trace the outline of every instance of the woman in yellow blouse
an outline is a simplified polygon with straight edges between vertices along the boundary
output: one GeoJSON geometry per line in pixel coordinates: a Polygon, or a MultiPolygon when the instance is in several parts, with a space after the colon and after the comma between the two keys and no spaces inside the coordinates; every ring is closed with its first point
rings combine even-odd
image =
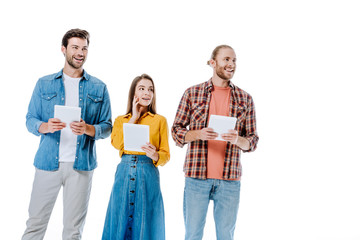
{"type": "Polygon", "coordinates": [[[102,239],[107,240],[127,239],[160,240],[165,239],[164,209],[160,185],[159,173],[157,166],[162,166],[168,162],[170,157],[168,141],[168,130],[166,118],[160,115],[156,114],[156,98],[154,82],[149,75],[144,74],[135,78],[132,83],[129,92],[127,114],[116,118],[111,136],[111,142],[114,147],[119,150],[121,161],[118,166],[106,216],[102,239]],[[144,152],[137,152],[124,150],[123,123],[128,123],[149,125],[150,131],[150,142],[141,147],[144,152]]]}

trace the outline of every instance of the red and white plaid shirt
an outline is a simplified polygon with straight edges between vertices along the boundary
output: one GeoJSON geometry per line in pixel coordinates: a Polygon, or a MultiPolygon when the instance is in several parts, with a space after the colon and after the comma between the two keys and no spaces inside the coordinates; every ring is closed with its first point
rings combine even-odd
{"type": "MultiPolygon", "coordinates": [[[[183,95],[179,105],[171,131],[173,139],[178,146],[183,147],[185,144],[185,135],[190,130],[200,130],[207,127],[207,123],[211,96],[211,92],[213,89],[213,85],[211,79],[204,83],[196,85],[187,89],[183,95]]],[[[250,144],[250,149],[242,152],[255,151],[259,137],[256,131],[256,124],[255,109],[252,97],[247,93],[230,82],[229,85],[231,87],[230,106],[230,116],[238,118],[234,129],[238,131],[239,135],[249,140],[250,144]]],[[[207,173],[207,141],[199,140],[191,142],[187,150],[184,166],[185,176],[195,178],[206,179],[207,173]]],[[[240,179],[241,175],[240,151],[239,147],[228,142],[227,144],[224,163],[223,180],[229,180],[240,179]]]]}

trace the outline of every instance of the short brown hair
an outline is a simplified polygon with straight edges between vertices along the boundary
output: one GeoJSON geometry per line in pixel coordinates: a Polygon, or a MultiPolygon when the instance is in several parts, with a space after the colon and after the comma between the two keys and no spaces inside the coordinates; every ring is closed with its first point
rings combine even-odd
{"type": "Polygon", "coordinates": [[[87,44],[89,45],[89,40],[90,36],[88,32],[86,30],[82,30],[78,28],[74,29],[72,29],[68,31],[67,31],[63,37],[62,42],[62,46],[64,46],[66,48],[68,44],[68,40],[71,38],[75,37],[87,40],[87,44]]]}
{"type": "Polygon", "coordinates": [[[127,114],[132,113],[133,103],[133,101],[137,84],[140,80],[144,79],[149,80],[152,82],[153,86],[153,97],[152,101],[148,107],[148,111],[154,114],[156,114],[156,97],[155,86],[153,80],[150,76],[146,74],[142,74],[142,75],[135,77],[131,84],[129,91],[128,97],[127,114]]]}
{"type": "Polygon", "coordinates": [[[217,56],[220,49],[225,48],[229,48],[233,50],[233,48],[231,46],[227,45],[223,44],[225,45],[220,45],[215,48],[212,53],[210,60],[207,61],[207,65],[210,65],[210,61],[211,59],[215,60],[216,56],[217,56]]]}

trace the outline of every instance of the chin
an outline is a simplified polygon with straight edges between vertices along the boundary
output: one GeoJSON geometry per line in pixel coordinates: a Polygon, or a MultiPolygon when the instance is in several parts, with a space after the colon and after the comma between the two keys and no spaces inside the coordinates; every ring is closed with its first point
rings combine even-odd
{"type": "Polygon", "coordinates": [[[147,107],[151,104],[149,103],[139,103],[140,106],[145,107],[147,107]]]}

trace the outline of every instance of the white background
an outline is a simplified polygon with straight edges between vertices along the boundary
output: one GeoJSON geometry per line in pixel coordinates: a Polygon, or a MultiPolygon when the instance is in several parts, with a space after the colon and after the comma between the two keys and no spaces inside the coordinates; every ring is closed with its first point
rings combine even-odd
{"type": "MultiPolygon", "coordinates": [[[[171,127],[180,98],[186,88],[209,79],[213,70],[205,64],[213,49],[220,44],[229,44],[236,50],[238,65],[233,82],[253,96],[256,106],[258,130],[260,140],[256,152],[242,155],[243,171],[241,197],[235,239],[250,240],[274,239],[279,240],[360,240],[360,207],[359,98],[360,26],[359,2],[347,0],[316,0],[288,1],[284,0],[218,1],[105,1],[14,1],[0,2],[1,49],[0,68],[1,86],[1,137],[0,197],[1,239],[20,239],[24,229],[34,173],[33,158],[40,140],[25,130],[25,117],[32,92],[38,78],[61,70],[65,59],[60,51],[62,35],[68,30],[77,27],[88,30],[91,35],[89,53],[85,68],[91,74],[103,80],[108,86],[112,103],[113,118],[124,113],[127,105],[127,94],[130,83],[135,76],[146,73],[153,77],[157,91],[158,112],[166,117],[171,127]]],[[[117,151],[112,147],[109,138],[97,142],[98,159],[99,165],[95,172],[89,209],[83,236],[85,240],[100,239],[116,166],[120,160],[117,151]]],[[[178,148],[170,138],[171,160],[167,165],[160,168],[162,189],[165,206],[167,239],[183,239],[182,199],[184,179],[182,169],[186,148],[178,148]]],[[[46,239],[60,239],[62,228],[62,199],[60,194],[47,231],[46,239]]],[[[211,204],[204,239],[215,239],[211,204]]]]}

